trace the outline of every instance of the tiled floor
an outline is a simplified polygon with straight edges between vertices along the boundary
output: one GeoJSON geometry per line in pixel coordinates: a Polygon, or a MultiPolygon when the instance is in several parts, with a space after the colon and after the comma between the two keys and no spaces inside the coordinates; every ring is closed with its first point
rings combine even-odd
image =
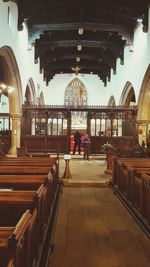
{"type": "MultiPolygon", "coordinates": [[[[106,161],[104,158],[100,158],[100,156],[94,157],[91,156],[89,161],[84,161],[83,158],[78,158],[81,156],[76,156],[76,157],[71,159],[70,162],[70,170],[72,177],[70,180],[70,182],[74,181],[79,181],[83,182],[87,181],[92,182],[96,181],[98,182],[109,181],[111,177],[110,175],[106,175],[105,173],[106,167],[106,161]]],[[[64,172],[65,166],[65,162],[62,158],[60,161],[60,174],[62,177],[64,172]]]]}
{"type": "MultiPolygon", "coordinates": [[[[80,186],[82,187],[64,187],[63,190],[57,223],[54,242],[55,244],[50,263],[50,267],[133,267],[150,267],[150,241],[139,227],[125,208],[115,195],[112,192],[110,188],[88,187],[80,186]]],[[[104,172],[106,165],[105,161],[96,160],[92,160],[88,162],[84,162],[81,160],[72,160],[70,163],[70,167],[73,180],[89,180],[93,179],[97,181],[102,179],[104,180],[110,178],[104,172]]],[[[64,172],[64,163],[62,159],[60,162],[60,172],[64,172]]]]}

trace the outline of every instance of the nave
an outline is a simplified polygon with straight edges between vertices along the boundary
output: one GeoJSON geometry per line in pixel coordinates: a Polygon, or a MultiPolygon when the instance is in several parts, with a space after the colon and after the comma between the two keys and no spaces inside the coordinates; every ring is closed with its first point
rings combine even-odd
{"type": "MultiPolygon", "coordinates": [[[[106,165],[104,160],[91,159],[88,163],[82,160],[72,159],[70,163],[70,167],[73,181],[83,181],[81,188],[79,185],[70,187],[64,186],[57,221],[54,242],[54,249],[49,262],[49,267],[72,267],[76,266],[85,267],[108,267],[146,267],[150,266],[150,241],[118,198],[114,195],[112,191],[106,184],[111,177],[103,173],[105,172],[106,165]],[[93,186],[90,187],[90,182],[93,181],[100,181],[97,187],[93,186]]],[[[63,175],[64,165],[63,159],[60,163],[60,171],[63,175]]]]}

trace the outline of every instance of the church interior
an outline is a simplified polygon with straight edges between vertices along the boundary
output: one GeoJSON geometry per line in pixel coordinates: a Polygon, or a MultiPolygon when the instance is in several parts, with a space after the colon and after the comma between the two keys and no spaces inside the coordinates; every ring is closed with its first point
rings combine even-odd
{"type": "Polygon", "coordinates": [[[62,0],[0,0],[0,26],[1,30],[0,43],[0,267],[68,267],[72,266],[89,267],[150,267],[150,123],[150,1],[120,0],[95,0],[91,2],[62,0]]]}

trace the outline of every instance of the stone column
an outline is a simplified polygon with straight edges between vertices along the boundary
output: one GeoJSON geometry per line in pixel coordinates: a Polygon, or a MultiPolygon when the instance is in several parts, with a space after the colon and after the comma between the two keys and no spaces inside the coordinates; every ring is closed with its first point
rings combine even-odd
{"type": "Polygon", "coordinates": [[[138,130],[137,128],[138,132],[138,137],[140,144],[143,140],[144,141],[146,145],[147,141],[147,129],[149,121],[145,120],[138,120],[137,123],[138,130]]]}
{"type": "Polygon", "coordinates": [[[12,120],[12,132],[11,143],[11,147],[8,153],[8,155],[12,156],[16,156],[17,154],[17,147],[20,147],[21,131],[21,120],[22,114],[16,114],[18,113],[14,114],[16,113],[10,115],[12,120]]]}

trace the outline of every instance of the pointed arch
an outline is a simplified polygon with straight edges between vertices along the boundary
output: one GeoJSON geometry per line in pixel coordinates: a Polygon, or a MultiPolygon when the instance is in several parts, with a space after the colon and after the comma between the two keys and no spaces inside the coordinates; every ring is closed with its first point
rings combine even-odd
{"type": "Polygon", "coordinates": [[[119,105],[125,106],[129,106],[136,103],[136,101],[135,92],[132,84],[130,84],[132,83],[128,81],[125,85],[124,89],[123,90],[120,98],[119,105]]]}
{"type": "Polygon", "coordinates": [[[9,101],[10,113],[15,114],[20,114],[22,111],[22,89],[20,75],[16,59],[13,51],[12,48],[11,48],[7,46],[4,46],[0,48],[0,76],[1,82],[5,83],[8,86],[14,89],[11,92],[7,91],[8,97],[9,97],[9,101]]]}
{"type": "Polygon", "coordinates": [[[76,77],[68,84],[68,85],[65,91],[64,103],[65,105],[78,106],[83,106],[87,105],[87,92],[85,86],[82,82],[81,80],[76,77]]]}
{"type": "Polygon", "coordinates": [[[112,95],[109,100],[108,102],[108,106],[116,106],[116,104],[114,96],[112,95]]]}
{"type": "Polygon", "coordinates": [[[30,105],[35,103],[36,101],[36,92],[34,83],[32,78],[30,78],[27,84],[25,94],[25,104],[29,104],[30,105]]]}
{"type": "Polygon", "coordinates": [[[20,136],[21,126],[20,128],[21,123],[22,107],[23,100],[22,93],[22,89],[20,75],[18,66],[13,50],[8,46],[4,46],[0,48],[0,78],[1,82],[5,84],[6,88],[6,92],[4,93],[8,96],[9,102],[9,113],[12,119],[12,128],[11,141],[10,148],[8,153],[12,155],[16,155],[17,151],[17,147],[20,147],[20,136]]]}
{"type": "Polygon", "coordinates": [[[145,74],[142,84],[138,100],[138,120],[149,120],[150,122],[150,65],[149,65],[145,74]]]}

